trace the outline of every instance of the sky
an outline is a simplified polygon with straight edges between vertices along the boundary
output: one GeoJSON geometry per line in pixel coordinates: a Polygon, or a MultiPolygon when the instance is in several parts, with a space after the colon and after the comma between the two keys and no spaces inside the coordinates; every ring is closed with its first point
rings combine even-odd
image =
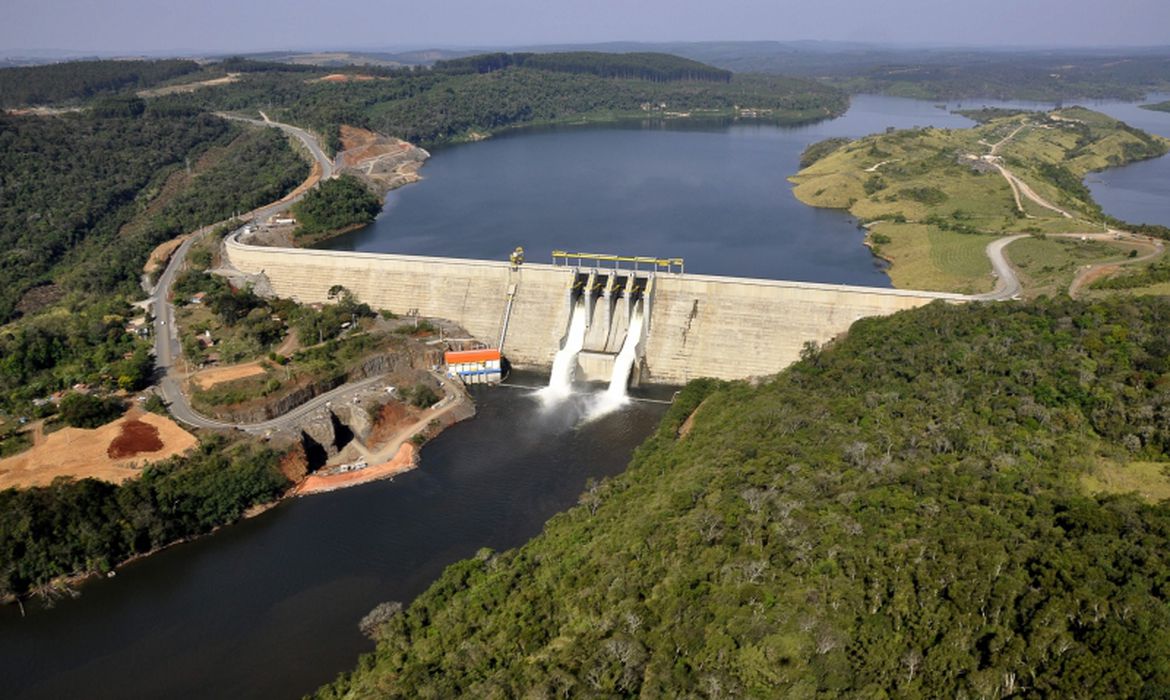
{"type": "Polygon", "coordinates": [[[273,50],[463,48],[616,41],[824,40],[892,44],[991,46],[1103,46],[1170,45],[1170,0],[574,0],[29,0],[0,0],[0,51],[52,49],[81,53],[196,52],[219,53],[273,50]]]}

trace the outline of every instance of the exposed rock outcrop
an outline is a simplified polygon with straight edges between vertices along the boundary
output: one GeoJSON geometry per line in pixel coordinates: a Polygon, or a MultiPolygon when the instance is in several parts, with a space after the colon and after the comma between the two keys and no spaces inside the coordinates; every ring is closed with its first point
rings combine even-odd
{"type": "Polygon", "coordinates": [[[357,175],[372,183],[383,192],[418,181],[422,177],[417,173],[420,167],[430,155],[427,151],[405,141],[359,128],[343,125],[340,133],[343,149],[335,158],[335,166],[338,171],[357,175]]]}

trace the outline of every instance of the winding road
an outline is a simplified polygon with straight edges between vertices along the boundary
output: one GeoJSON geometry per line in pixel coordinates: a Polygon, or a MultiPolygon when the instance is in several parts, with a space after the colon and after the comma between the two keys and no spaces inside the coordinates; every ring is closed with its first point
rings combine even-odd
{"type": "MultiPolygon", "coordinates": [[[[320,395],[283,415],[265,422],[246,424],[228,423],[206,417],[194,410],[182,389],[182,376],[177,365],[182,357],[170,291],[191,247],[212,231],[228,222],[224,221],[201,228],[186,238],[174,253],[151,293],[149,299],[155,317],[154,324],[156,367],[161,376],[157,387],[175,420],[196,428],[235,429],[258,434],[289,427],[333,401],[343,401],[384,381],[384,377],[374,377],[347,384],[320,395]]],[[[333,164],[321,148],[315,136],[303,129],[273,121],[261,112],[262,120],[227,114],[218,114],[224,118],[280,129],[301,141],[319,166],[322,180],[333,177],[333,164]]],[[[288,209],[305,195],[301,193],[254,210],[241,218],[263,219],[288,209]]]]}
{"type": "MultiPolygon", "coordinates": [[[[1069,287],[1068,294],[1074,298],[1082,287],[1097,277],[1124,266],[1149,260],[1164,253],[1164,243],[1146,237],[1106,227],[1106,232],[1047,234],[1051,237],[1074,238],[1100,240],[1128,240],[1139,245],[1149,245],[1153,248],[1151,252],[1125,261],[1087,265],[1075,277],[1069,287]]],[[[979,141],[989,147],[988,160],[999,171],[1011,188],[1017,209],[1027,218],[1036,218],[1026,212],[1022,197],[1067,219],[1074,219],[1073,214],[1050,202],[1035,192],[1031,187],[1002,164],[998,151],[1028,125],[1022,124],[995,144],[979,141]]],[[[1004,254],[1004,249],[1014,241],[1024,238],[1029,234],[1018,234],[997,239],[987,246],[986,253],[992,264],[997,283],[994,291],[970,297],[976,300],[1001,300],[1017,298],[1023,289],[1017,274],[1004,254]]]]}

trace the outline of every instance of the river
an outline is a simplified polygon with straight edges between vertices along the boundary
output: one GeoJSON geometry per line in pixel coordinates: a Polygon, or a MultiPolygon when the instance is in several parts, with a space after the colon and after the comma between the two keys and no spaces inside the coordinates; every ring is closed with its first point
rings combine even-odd
{"type": "Polygon", "coordinates": [[[503,388],[473,390],[479,413],[473,420],[455,425],[422,449],[422,467],[387,481],[284,502],[269,512],[205,538],[169,549],[119,570],[116,578],[87,582],[79,599],[62,601],[50,610],[32,608],[23,620],[14,605],[0,609],[0,667],[5,697],[160,697],[183,698],[300,696],[332,678],[372,646],[358,633],[357,622],[373,605],[386,600],[408,601],[436,579],[443,567],[484,547],[503,549],[520,545],[539,532],[547,518],[573,504],[588,480],[622,472],[633,450],[655,426],[666,408],[661,403],[635,402],[618,413],[583,424],[579,405],[546,412],[531,390],[503,388]]]}
{"type": "MultiPolygon", "coordinates": [[[[117,578],[87,582],[80,598],[21,616],[15,606],[0,607],[0,669],[5,697],[289,697],[308,692],[353,665],[358,654],[372,647],[357,631],[357,622],[373,605],[386,600],[408,601],[432,582],[446,565],[485,547],[515,547],[537,534],[548,517],[572,505],[588,479],[619,473],[664,412],[660,404],[639,402],[593,423],[581,423],[579,406],[547,414],[523,389],[476,389],[479,416],[446,432],[421,450],[421,468],[392,480],[286,502],[256,518],[119,569],[117,578]]],[[[686,257],[688,271],[881,285],[889,282],[861,244],[861,233],[847,214],[806,208],[793,198],[786,177],[796,171],[799,154],[808,144],[832,136],[859,136],[892,127],[966,127],[972,122],[922,100],[860,96],[840,119],[793,128],[740,124],[712,129],[595,129],[539,131],[441,150],[424,168],[425,181],[390,194],[384,215],[371,227],[330,243],[331,247],[503,258],[516,245],[526,245],[532,260],[546,260],[554,247],[686,257]]],[[[1150,178],[1115,174],[1153,165],[1160,187],[1170,181],[1165,158],[1090,177],[1095,193],[1130,191],[1150,178]]],[[[1134,125],[1170,135],[1170,117],[1116,102],[1090,105],[1116,116],[1132,113],[1134,125]]],[[[1130,220],[1122,202],[1105,209],[1130,220]]],[[[1162,189],[1160,212],[1170,211],[1162,189]]]]}

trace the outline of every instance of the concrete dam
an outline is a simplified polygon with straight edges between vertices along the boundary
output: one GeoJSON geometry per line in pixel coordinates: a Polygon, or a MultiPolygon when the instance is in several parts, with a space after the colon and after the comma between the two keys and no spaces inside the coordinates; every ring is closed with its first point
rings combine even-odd
{"type": "Polygon", "coordinates": [[[331,286],[342,285],[373,308],[452,320],[485,343],[499,346],[514,367],[549,370],[562,347],[573,341],[577,379],[609,381],[616,361],[632,361],[632,381],[678,384],[700,377],[735,379],[775,374],[797,360],[806,342],[824,343],[843,332],[856,320],[921,306],[936,300],[968,301],[963,295],[838,285],[699,275],[585,265],[520,264],[497,261],[253,246],[231,234],[224,243],[226,258],[241,273],[265,277],[274,294],[304,303],[326,303],[331,286]],[[631,329],[638,336],[625,343],[631,329]]]}

